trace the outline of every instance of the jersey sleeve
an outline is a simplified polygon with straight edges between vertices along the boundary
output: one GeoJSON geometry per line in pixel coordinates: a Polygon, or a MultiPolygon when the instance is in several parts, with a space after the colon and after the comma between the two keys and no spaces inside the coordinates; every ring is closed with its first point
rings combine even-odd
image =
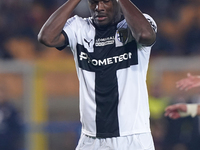
{"type": "Polygon", "coordinates": [[[147,14],[143,14],[150,24],[153,30],[157,33],[157,25],[153,18],[147,14]]]}
{"type": "Polygon", "coordinates": [[[75,16],[67,20],[67,21],[64,27],[62,33],[63,31],[63,35],[64,35],[66,40],[68,40],[68,42],[64,42],[67,44],[64,46],[69,46],[70,48],[75,47],[73,46],[77,44],[77,29],[81,28],[79,26],[80,23],[79,18],[76,14],[75,16]]]}
{"type": "Polygon", "coordinates": [[[63,29],[62,32],[61,32],[65,38],[65,44],[64,45],[60,47],[56,47],[57,49],[61,51],[62,50],[67,46],[69,45],[69,40],[67,35],[65,31],[63,29]]]}
{"type": "MultiPolygon", "coordinates": [[[[138,47],[139,51],[144,52],[143,54],[147,54],[147,55],[149,58],[148,54],[149,56],[152,47],[155,43],[155,42],[149,46],[143,46],[145,45],[138,44],[138,47]]],[[[150,24],[152,28],[155,32],[156,34],[157,32],[157,25],[155,21],[154,20],[150,15],[146,14],[143,13],[144,16],[150,24]]]]}

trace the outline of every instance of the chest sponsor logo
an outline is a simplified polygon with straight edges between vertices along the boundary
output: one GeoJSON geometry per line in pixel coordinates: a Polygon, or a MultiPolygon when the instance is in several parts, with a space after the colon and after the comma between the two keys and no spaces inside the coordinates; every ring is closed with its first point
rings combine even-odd
{"type": "Polygon", "coordinates": [[[88,63],[90,63],[95,66],[104,66],[117,63],[125,61],[129,59],[131,59],[132,55],[132,53],[130,52],[122,54],[123,55],[115,56],[107,58],[100,60],[102,59],[90,59],[92,58],[88,57],[88,54],[83,52],[81,52],[79,56],[80,61],[87,60],[88,63]]]}

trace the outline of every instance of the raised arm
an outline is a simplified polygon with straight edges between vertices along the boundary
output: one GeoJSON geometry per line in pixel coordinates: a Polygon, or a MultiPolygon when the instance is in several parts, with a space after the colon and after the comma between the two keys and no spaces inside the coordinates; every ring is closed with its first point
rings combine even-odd
{"type": "Polygon", "coordinates": [[[68,19],[69,19],[72,13],[75,8],[79,3],[82,0],[69,0],[60,7],[50,16],[41,29],[38,35],[38,40],[43,44],[50,47],[60,47],[64,45],[65,45],[65,38],[63,34],[62,35],[62,30],[67,20],[68,19]]]}
{"type": "Polygon", "coordinates": [[[124,16],[132,32],[133,37],[135,38],[137,42],[142,44],[143,45],[148,45],[146,46],[153,44],[156,38],[156,35],[152,28],[150,24],[139,9],[129,0],[118,0],[119,3],[124,16]]]}

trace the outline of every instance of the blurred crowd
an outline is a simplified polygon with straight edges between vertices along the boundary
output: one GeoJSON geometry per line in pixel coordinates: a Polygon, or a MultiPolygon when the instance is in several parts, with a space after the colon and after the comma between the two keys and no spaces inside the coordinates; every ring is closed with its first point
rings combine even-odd
{"type": "MultiPolygon", "coordinates": [[[[157,23],[158,27],[157,41],[154,46],[152,51],[152,55],[157,56],[172,56],[199,55],[200,43],[199,41],[200,37],[200,0],[141,0],[132,0],[141,10],[142,12],[147,13],[153,17],[157,23]]],[[[44,48],[37,41],[37,35],[40,29],[48,17],[61,5],[66,1],[64,0],[1,0],[0,3],[0,59],[6,59],[19,58],[34,59],[34,56],[39,54],[44,48]]],[[[89,16],[89,12],[87,6],[87,0],[82,0],[80,6],[75,10],[74,14],[78,14],[84,17],[89,16]]]]}
{"type": "Polygon", "coordinates": [[[44,47],[40,45],[37,39],[37,35],[40,29],[44,23],[54,10],[65,1],[62,0],[1,0],[0,3],[0,59],[21,59],[32,60],[36,58],[40,52],[44,50],[44,47]]]}
{"type": "Polygon", "coordinates": [[[151,1],[145,0],[141,1],[137,0],[136,4],[141,10],[150,14],[154,18],[157,23],[158,27],[157,41],[153,48],[153,54],[157,55],[178,56],[192,55],[196,55],[200,54],[200,46],[199,42],[200,34],[200,0],[155,0],[151,1]]]}
{"type": "Polygon", "coordinates": [[[198,150],[200,146],[200,118],[199,116],[193,117],[195,118],[190,117],[180,118],[176,120],[171,119],[167,117],[164,117],[164,111],[166,107],[172,104],[183,103],[200,103],[200,97],[199,93],[190,95],[185,95],[181,92],[171,96],[164,94],[165,92],[162,87],[161,84],[153,84],[155,85],[151,85],[149,92],[149,101],[151,116],[150,118],[151,122],[151,129],[155,144],[156,150],[198,150]]]}

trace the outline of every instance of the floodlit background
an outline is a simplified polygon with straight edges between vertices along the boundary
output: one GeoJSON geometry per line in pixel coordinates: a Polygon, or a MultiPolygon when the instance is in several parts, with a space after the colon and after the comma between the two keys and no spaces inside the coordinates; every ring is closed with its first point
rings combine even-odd
{"type": "MultiPolygon", "coordinates": [[[[49,16],[61,5],[66,1],[64,0],[0,0],[0,150],[74,150],[80,135],[81,127],[79,120],[78,89],[78,82],[73,59],[72,54],[68,48],[64,51],[59,51],[54,48],[48,48],[40,44],[37,40],[37,35],[40,29],[49,16]],[[14,149],[6,148],[2,149],[8,142],[7,146],[14,145],[14,149]],[[7,104],[2,106],[1,99],[6,98],[7,104]]],[[[134,0],[135,5],[144,13],[146,13],[153,17],[156,22],[158,27],[157,40],[152,49],[147,80],[149,91],[149,101],[151,113],[151,128],[155,143],[156,150],[198,150],[200,146],[200,138],[199,134],[200,128],[199,121],[199,117],[191,118],[191,117],[175,120],[171,120],[163,116],[165,107],[170,104],[184,102],[191,103],[196,102],[200,103],[200,88],[194,89],[187,92],[179,91],[175,86],[175,82],[184,77],[189,72],[195,75],[200,75],[200,0],[134,0]]],[[[87,0],[83,0],[72,15],[77,14],[83,17],[90,16],[87,5],[87,0]]]]}

